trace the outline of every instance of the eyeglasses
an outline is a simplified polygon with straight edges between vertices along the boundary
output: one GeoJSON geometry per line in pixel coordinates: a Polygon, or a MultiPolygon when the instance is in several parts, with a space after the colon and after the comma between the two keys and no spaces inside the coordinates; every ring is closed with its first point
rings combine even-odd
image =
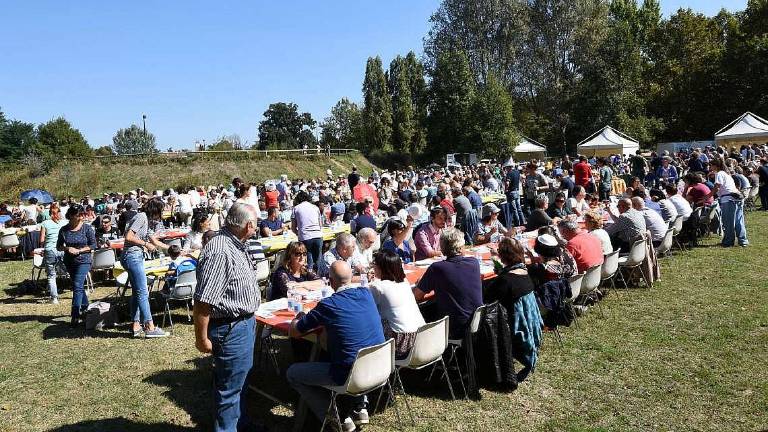
{"type": "Polygon", "coordinates": [[[556,202],[559,203],[563,203],[566,201],[562,199],[557,199],[556,202]]]}
{"type": "Polygon", "coordinates": [[[307,256],[307,253],[305,252],[297,252],[292,254],[294,255],[292,256],[297,257],[303,257],[307,256]]]}

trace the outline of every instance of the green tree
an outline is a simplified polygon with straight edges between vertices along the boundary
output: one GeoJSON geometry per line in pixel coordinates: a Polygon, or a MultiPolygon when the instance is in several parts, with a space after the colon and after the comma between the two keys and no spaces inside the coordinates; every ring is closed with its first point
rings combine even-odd
{"type": "Polygon", "coordinates": [[[115,155],[115,153],[111,146],[103,146],[94,150],[94,152],[93,152],[95,156],[110,156],[115,155]]]}
{"type": "Polygon", "coordinates": [[[427,111],[428,93],[424,73],[425,75],[424,65],[417,58],[414,52],[410,50],[405,59],[405,64],[408,76],[409,85],[412,101],[414,123],[414,127],[409,150],[411,154],[416,155],[422,152],[426,148],[427,131],[426,127],[427,123],[427,111]]]}
{"type": "Polygon", "coordinates": [[[226,135],[217,138],[214,143],[208,146],[208,150],[217,151],[221,151],[242,150],[243,147],[240,136],[236,134],[226,135]]]}
{"type": "Polygon", "coordinates": [[[151,132],[146,132],[139,126],[132,124],[130,127],[118,130],[113,138],[113,143],[112,147],[115,153],[119,155],[156,153],[157,151],[155,136],[151,132]]]}
{"type": "Polygon", "coordinates": [[[79,130],[75,129],[64,117],[59,117],[38,126],[36,131],[38,140],[45,152],[59,157],[64,156],[84,157],[92,155],[92,149],[88,146],[87,142],[79,130]]]}
{"type": "Polygon", "coordinates": [[[367,60],[365,76],[363,85],[364,105],[362,111],[362,117],[364,137],[363,149],[368,150],[376,149],[386,151],[391,150],[392,121],[392,112],[391,99],[388,92],[387,80],[382,67],[382,61],[378,56],[367,60]]]}
{"type": "Polygon", "coordinates": [[[388,84],[392,105],[392,146],[395,152],[400,152],[409,153],[415,129],[416,123],[414,116],[414,109],[410,86],[409,73],[405,59],[398,55],[390,64],[388,76],[389,80],[388,84]]]}
{"type": "Polygon", "coordinates": [[[37,141],[34,124],[24,122],[17,120],[8,120],[3,116],[0,115],[0,159],[11,160],[19,160],[25,155],[30,152],[43,153],[37,141]]]}
{"type": "Polygon", "coordinates": [[[261,121],[258,129],[259,133],[259,148],[264,149],[268,148],[275,149],[293,149],[301,147],[301,139],[306,141],[306,137],[302,138],[302,131],[306,128],[313,129],[316,124],[309,113],[299,113],[297,104],[291,103],[278,102],[269,105],[268,109],[264,113],[264,120],[261,121]]]}
{"type": "Polygon", "coordinates": [[[362,113],[358,105],[346,98],[342,98],[331,110],[331,114],[321,123],[321,141],[324,146],[329,146],[333,148],[360,148],[363,141],[362,113]]]}
{"type": "Polygon", "coordinates": [[[440,55],[433,70],[430,85],[428,128],[428,152],[435,157],[442,157],[445,153],[463,152],[470,148],[470,131],[468,126],[471,122],[470,109],[475,92],[475,82],[471,73],[466,55],[461,51],[458,52],[446,52],[440,55]]]}
{"type": "Polygon", "coordinates": [[[513,103],[511,97],[504,86],[490,73],[486,80],[486,84],[479,89],[474,98],[471,109],[471,137],[472,151],[478,153],[501,160],[507,158],[516,144],[520,140],[514,124],[513,103]]]}

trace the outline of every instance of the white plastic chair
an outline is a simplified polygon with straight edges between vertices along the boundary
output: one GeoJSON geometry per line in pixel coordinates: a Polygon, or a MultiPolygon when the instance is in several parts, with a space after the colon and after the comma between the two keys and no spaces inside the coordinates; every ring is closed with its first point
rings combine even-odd
{"type": "Polygon", "coordinates": [[[393,396],[392,387],[389,381],[389,377],[395,370],[395,358],[394,339],[390,339],[383,343],[359,350],[350,370],[347,380],[343,385],[338,386],[328,385],[323,387],[331,392],[331,400],[323,420],[321,431],[323,431],[327,422],[329,414],[333,413],[334,418],[340,430],[342,426],[336,402],[337,395],[361,396],[384,386],[388,387],[389,394],[393,396]]]}
{"type": "Polygon", "coordinates": [[[671,229],[673,229],[673,242],[680,250],[684,250],[684,248],[678,239],[679,236],[682,231],[683,227],[683,215],[678,215],[673,221],[670,226],[671,229]]]}
{"type": "MultiPolygon", "coordinates": [[[[465,395],[465,399],[468,399],[468,394],[465,385],[463,381],[463,377],[456,353],[457,349],[462,347],[463,343],[463,339],[449,339],[448,343],[451,350],[450,357],[448,363],[449,368],[454,361],[459,376],[461,385],[465,395]]],[[[467,330],[470,335],[473,335],[479,331],[479,327],[487,305],[481,305],[474,311],[469,323],[468,329],[467,330]]],[[[451,389],[451,396],[455,401],[455,397],[451,389]]],[[[448,370],[446,367],[445,372],[446,376],[448,376],[448,370]]],[[[466,365],[466,358],[465,360],[465,367],[466,365]]]]}
{"type": "MultiPolygon", "coordinates": [[[[423,325],[417,330],[413,346],[405,359],[395,361],[396,368],[394,373],[395,385],[401,388],[409,414],[414,426],[416,423],[400,375],[399,370],[404,368],[414,370],[419,370],[434,364],[440,363],[443,369],[447,371],[443,358],[443,354],[448,346],[449,318],[450,317],[446,316],[437,321],[423,325]]],[[[446,381],[453,396],[453,390],[450,378],[446,373],[446,381]]]]}
{"type": "Polygon", "coordinates": [[[38,253],[34,253],[32,261],[33,265],[31,274],[31,278],[32,282],[36,285],[40,278],[44,269],[45,271],[44,256],[38,253]],[[34,275],[37,270],[37,276],[34,275]]]}
{"type": "MultiPolygon", "coordinates": [[[[5,250],[16,248],[19,248],[20,244],[19,238],[16,233],[3,234],[5,235],[0,236],[0,249],[5,250]]],[[[23,250],[22,252],[22,259],[23,257],[23,250]]]]}
{"type": "Polygon", "coordinates": [[[602,264],[597,264],[587,269],[585,272],[581,287],[582,306],[586,305],[587,300],[593,299],[595,304],[597,304],[602,316],[602,309],[595,294],[602,280],[602,264]]]}
{"type": "Polygon", "coordinates": [[[756,210],[757,206],[756,203],[756,199],[758,195],[759,191],[759,187],[753,187],[749,190],[749,194],[745,198],[745,202],[744,206],[745,210],[749,211],[756,210]]]}
{"type": "Polygon", "coordinates": [[[193,300],[194,293],[197,283],[196,274],[196,270],[190,270],[182,272],[178,275],[175,283],[169,291],[160,291],[165,300],[165,305],[163,317],[162,327],[165,327],[165,319],[167,314],[171,327],[171,331],[173,331],[173,322],[171,316],[169,305],[170,301],[179,301],[184,302],[187,310],[188,321],[192,321],[190,313],[189,302],[193,300]]]}
{"type": "Polygon", "coordinates": [[[119,298],[125,294],[129,280],[129,275],[127,271],[120,273],[116,278],[116,297],[119,298]]]}
{"type": "MultiPolygon", "coordinates": [[[[568,279],[569,284],[572,292],[570,297],[567,302],[571,310],[574,317],[574,322],[578,328],[578,321],[576,318],[577,314],[574,305],[576,300],[581,292],[581,288],[585,273],[580,273],[572,276],[568,279]]],[[[559,330],[555,326],[556,336],[562,345],[561,337],[559,334],[559,330]]]]}
{"type": "Polygon", "coordinates": [[[614,280],[619,268],[619,256],[620,252],[621,251],[617,250],[604,256],[604,260],[601,271],[601,283],[608,280],[611,282],[611,288],[615,290],[615,284],[614,280]]]}
{"type": "Polygon", "coordinates": [[[672,256],[672,249],[674,237],[674,229],[670,227],[666,232],[664,237],[660,245],[655,249],[656,255],[660,257],[670,255],[668,256],[672,256]]]}
{"type": "Polygon", "coordinates": [[[619,274],[625,287],[628,288],[627,279],[632,277],[636,271],[640,268],[646,258],[646,251],[645,240],[641,238],[633,243],[627,256],[619,256],[619,274]],[[622,269],[629,269],[630,273],[627,277],[623,276],[622,269]]]}

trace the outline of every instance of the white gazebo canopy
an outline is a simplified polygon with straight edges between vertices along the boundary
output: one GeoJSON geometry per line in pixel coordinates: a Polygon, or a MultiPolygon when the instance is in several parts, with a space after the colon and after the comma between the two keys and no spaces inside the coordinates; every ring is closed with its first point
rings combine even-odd
{"type": "Polygon", "coordinates": [[[635,154],[639,148],[639,142],[625,134],[609,126],[606,126],[578,144],[577,149],[578,153],[590,156],[607,156],[611,154],[621,154],[628,155],[635,154]]]}
{"type": "Polygon", "coordinates": [[[734,140],[745,140],[757,138],[768,140],[768,121],[750,112],[746,112],[738,118],[727,125],[719,131],[715,133],[715,141],[734,140]]]}
{"type": "Polygon", "coordinates": [[[546,147],[535,141],[526,137],[522,137],[519,143],[514,149],[514,153],[546,153],[546,147]]]}

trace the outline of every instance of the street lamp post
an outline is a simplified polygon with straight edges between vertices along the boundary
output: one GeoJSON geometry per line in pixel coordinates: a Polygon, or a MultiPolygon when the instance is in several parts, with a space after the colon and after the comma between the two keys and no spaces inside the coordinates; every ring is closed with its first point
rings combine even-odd
{"type": "Polygon", "coordinates": [[[146,118],[147,118],[146,114],[142,114],[143,128],[143,132],[145,140],[146,140],[147,136],[146,125],[146,118]]]}

